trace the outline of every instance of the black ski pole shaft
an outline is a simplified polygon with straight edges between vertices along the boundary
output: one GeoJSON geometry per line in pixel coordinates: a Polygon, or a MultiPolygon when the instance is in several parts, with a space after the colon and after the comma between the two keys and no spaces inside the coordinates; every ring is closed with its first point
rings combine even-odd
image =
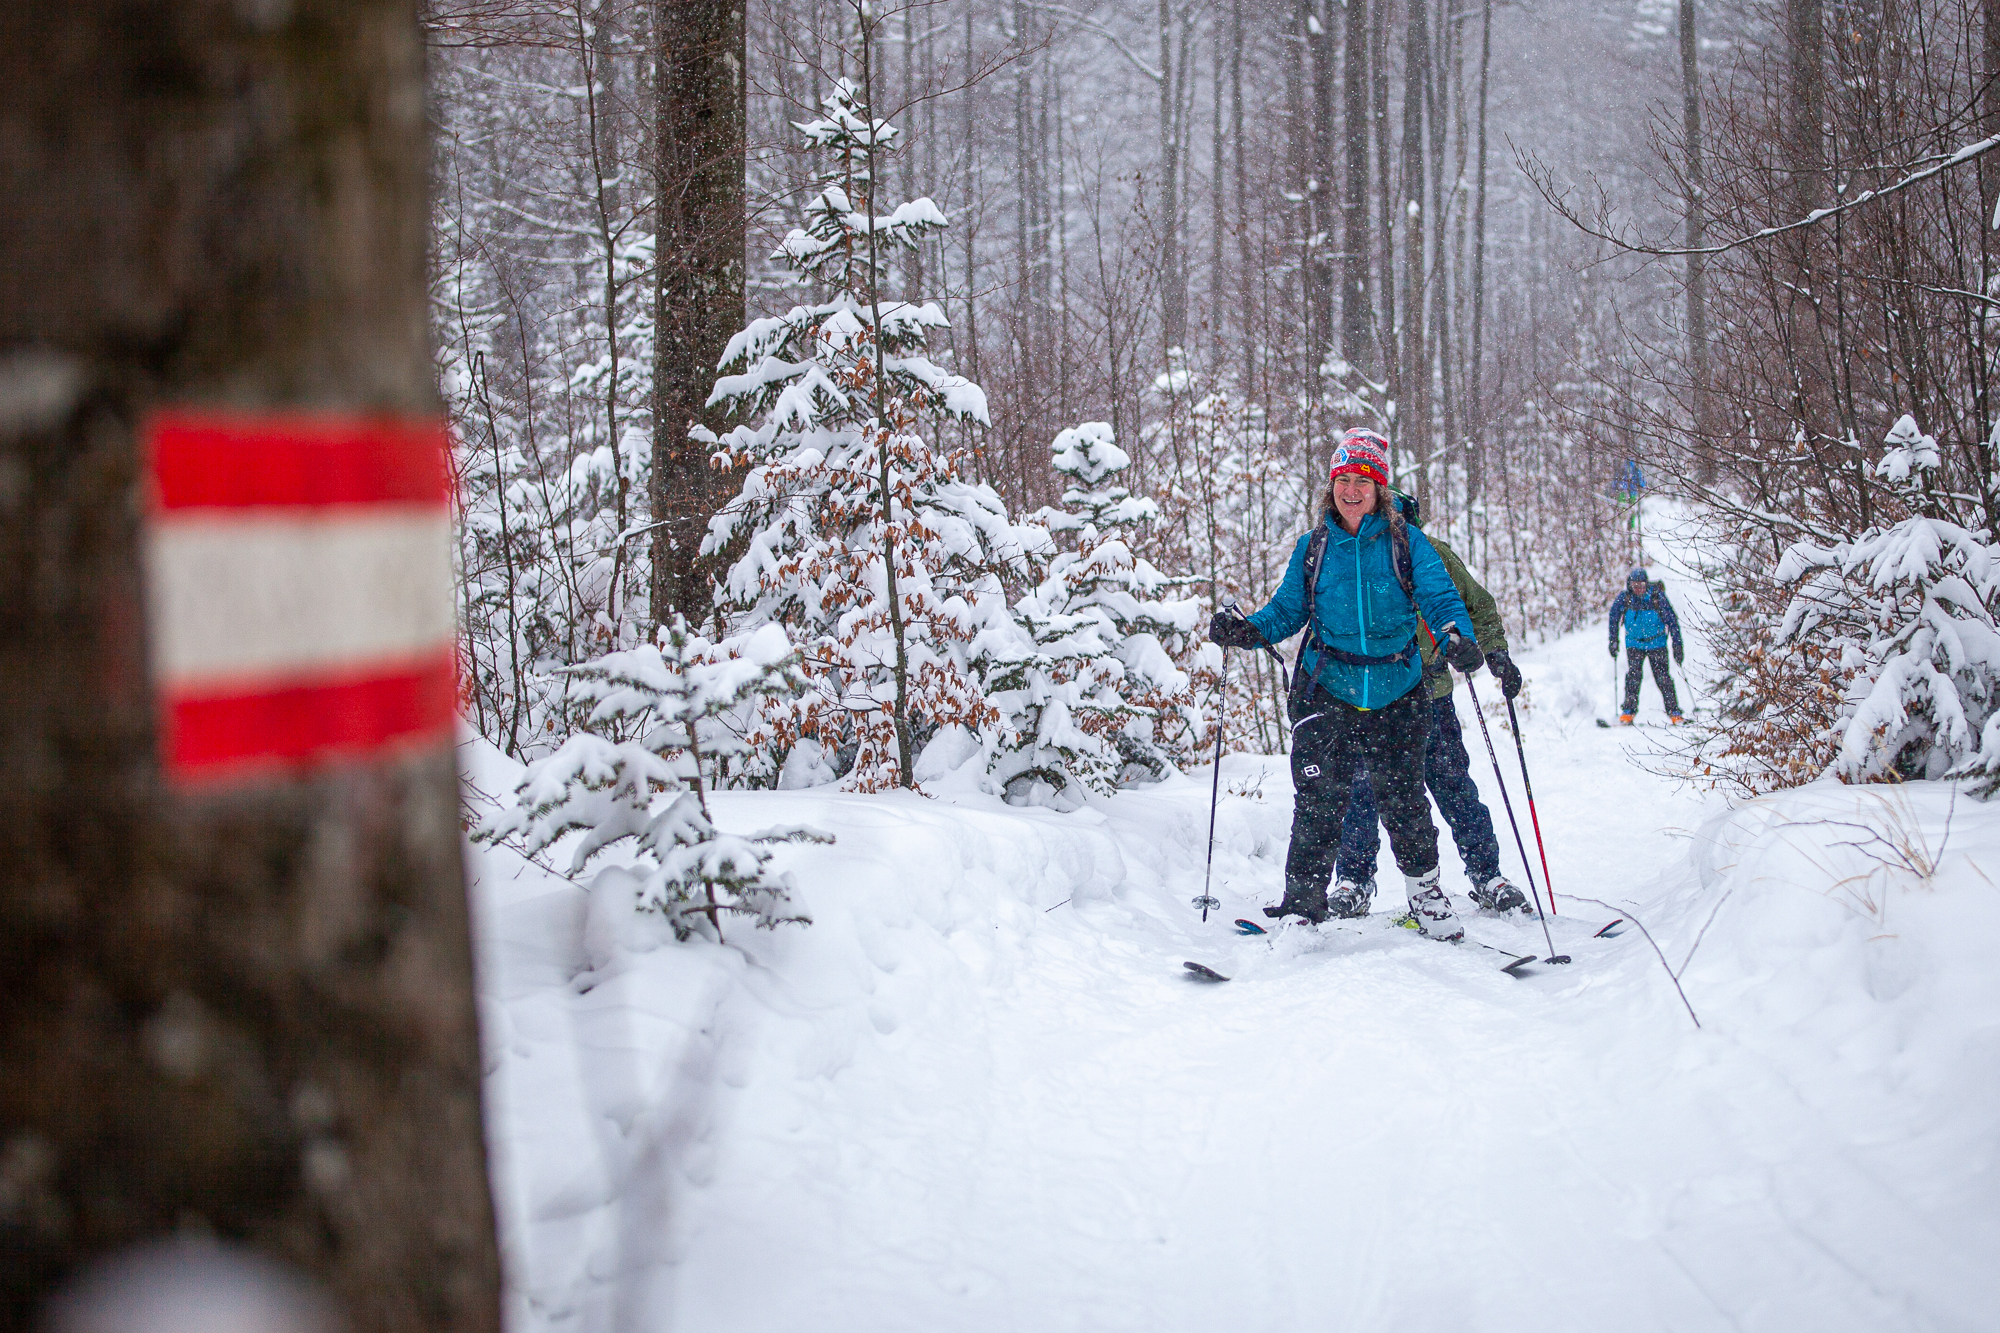
{"type": "Polygon", "coordinates": [[[1545,844],[1539,825],[1537,812],[1527,765],[1525,761],[1525,751],[1514,703],[1510,696],[1505,701],[1507,706],[1511,731],[1515,740],[1523,781],[1526,801],[1531,815],[1531,824],[1536,834],[1538,850],[1543,868],[1543,884],[1547,892],[1548,908],[1551,914],[1556,914],[1552,881],[1547,862],[1545,844]]]}
{"type": "MultiPolygon", "coordinates": [[[[1226,675],[1216,703],[1216,747],[1213,771],[1210,815],[1203,892],[1193,903],[1202,910],[1202,919],[1205,924],[1209,910],[1219,908],[1219,902],[1211,893],[1214,838],[1219,802],[1220,767],[1223,750],[1223,722],[1226,703],[1226,675]]],[[[1232,600],[1225,604],[1225,611],[1236,612],[1236,603],[1232,600]]]]}
{"type": "Polygon", "coordinates": [[[1194,903],[1202,909],[1202,919],[1205,924],[1210,908],[1219,906],[1219,900],[1215,899],[1210,892],[1215,830],[1219,800],[1220,767],[1223,741],[1223,700],[1218,700],[1216,722],[1216,744],[1204,884],[1202,894],[1194,903]]]}
{"type": "Polygon", "coordinates": [[[1568,963],[1569,957],[1556,954],[1546,918],[1542,908],[1540,894],[1535,883],[1531,863],[1526,855],[1525,842],[1520,832],[1506,788],[1502,771],[1486,720],[1480,708],[1476,691],[1471,678],[1466,676],[1467,687],[1503,800],[1503,805],[1514,834],[1531,891],[1535,898],[1537,915],[1543,927],[1546,941],[1550,950],[1549,963],[1568,963]]]}

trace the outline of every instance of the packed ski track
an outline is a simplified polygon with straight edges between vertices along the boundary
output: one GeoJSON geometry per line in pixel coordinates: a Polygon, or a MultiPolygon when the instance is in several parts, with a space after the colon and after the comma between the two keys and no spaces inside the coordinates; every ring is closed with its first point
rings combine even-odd
{"type": "MultiPolygon", "coordinates": [[[[1993,816],[1937,783],[1899,790],[1817,787],[1737,808],[1658,774],[1671,731],[1597,727],[1613,710],[1613,672],[1600,625],[1516,655],[1529,680],[1524,736],[1557,904],[1555,944],[1575,961],[1513,978],[1490,951],[1434,942],[1389,924],[1403,895],[1385,846],[1372,918],[1243,937],[1231,925],[1279,897],[1291,802],[1283,758],[1226,757],[1213,882],[1222,910],[1199,918],[1211,774],[1204,769],[1067,814],[1006,807],[939,754],[925,796],[798,791],[717,795],[717,819],[741,830],[797,821],[834,833],[835,845],[784,851],[814,925],[678,945],[651,918],[503,849],[475,848],[488,1072],[514,1330],[725,1330],[1966,1329],[1989,1327],[2000,1223],[1992,1095],[2000,1085],[2000,995],[1982,947],[2000,925],[1993,816]],[[1838,843],[1828,819],[1887,829],[1933,868],[1929,878],[1838,843]],[[1676,968],[1700,940],[1682,977],[1697,1026],[1644,932],[1590,938],[1617,914],[1636,914],[1676,968]],[[1212,965],[1228,984],[1191,979],[1184,959],[1212,965]]],[[[1446,832],[1446,882],[1475,937],[1516,953],[1548,953],[1536,922],[1474,914],[1446,832]]],[[[1523,870],[1465,689],[1457,701],[1510,876],[1523,870]]],[[[1496,687],[1476,678],[1530,857],[1536,845],[1496,687]]],[[[466,771],[476,793],[506,788],[514,770],[487,746],[467,743],[466,771]]],[[[1703,614],[1693,583],[1668,574],[1684,617],[1703,614]]]]}

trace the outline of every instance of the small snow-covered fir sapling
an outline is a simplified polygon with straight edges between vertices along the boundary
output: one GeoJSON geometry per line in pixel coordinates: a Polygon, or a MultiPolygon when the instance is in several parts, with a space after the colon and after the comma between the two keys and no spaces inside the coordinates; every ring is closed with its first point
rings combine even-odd
{"type": "Polygon", "coordinates": [[[589,707],[588,730],[571,736],[554,754],[530,764],[517,788],[515,806],[496,812],[473,835],[484,842],[518,838],[532,856],[569,832],[583,830],[569,869],[577,873],[609,849],[628,843],[632,864],[601,867],[597,876],[631,881],[642,910],[661,912],[679,940],[700,932],[721,942],[723,914],[749,916],[760,928],[810,921],[794,909],[792,876],[771,870],[771,843],[833,841],[829,835],[794,825],[747,835],[726,834],[715,827],[707,802],[702,765],[745,744],[731,722],[760,702],[794,695],[806,686],[797,654],[775,625],[718,645],[690,632],[680,616],[661,630],[660,643],[605,656],[566,670],[571,696],[589,707]]]}
{"type": "Polygon", "coordinates": [[[1008,622],[992,624],[976,641],[973,654],[998,717],[988,736],[988,779],[1015,805],[1048,805],[1063,810],[1079,809],[1089,791],[1105,793],[1115,789],[1122,762],[1114,738],[1119,719],[1133,711],[1116,692],[1124,671],[1103,636],[1100,617],[1050,611],[1036,589],[1014,602],[1008,622]]]}
{"type": "Polygon", "coordinates": [[[1833,728],[1837,748],[1830,772],[1844,781],[1859,782],[1966,775],[1984,778],[1984,795],[2000,784],[2000,622],[2000,568],[1990,534],[1948,521],[1929,490],[1930,475],[1940,462],[1939,446],[1906,414],[1892,428],[1874,472],[1887,486],[1903,517],[1826,547],[1805,541],[1788,548],[1777,572],[1780,580],[1800,580],[1778,635],[1781,646],[1815,641],[1837,650],[1848,685],[1833,728]]]}
{"type": "Polygon", "coordinates": [[[733,556],[717,594],[735,624],[781,624],[802,650],[809,691],[767,703],[754,739],[779,754],[804,736],[855,756],[846,782],[861,791],[914,785],[914,750],[924,734],[952,723],[981,732],[996,716],[968,662],[969,646],[985,625],[1006,613],[1000,570],[1025,570],[1026,553],[1049,546],[1046,532],[1013,524],[995,491],[962,476],[963,452],[925,437],[925,422],[989,423],[984,392],[925,355],[927,337],[947,324],[937,305],[885,298],[889,260],[947,224],[928,197],[881,212],[873,199],[882,156],[894,147],[900,132],[870,114],[856,85],[842,78],[825,100],[823,117],[797,127],[829,163],[802,227],[790,233],[776,254],[825,299],[752,323],[730,341],[711,401],[750,421],[719,438],[697,427],[693,433],[722,465],[748,468],[741,492],[711,522],[703,553],[733,556]]]}
{"type": "Polygon", "coordinates": [[[1130,462],[1107,423],[1089,422],[1059,433],[1052,447],[1052,465],[1066,481],[1062,508],[1044,508],[1033,518],[1065,539],[1037,586],[1014,603],[1013,620],[1019,632],[1011,655],[999,645],[988,649],[984,664],[989,688],[1005,719],[988,771],[1021,800],[1041,781],[1067,806],[1079,799],[1071,784],[1102,792],[1129,781],[1164,776],[1173,758],[1171,739],[1187,731],[1196,717],[1192,678],[1176,664],[1168,643],[1186,644],[1199,620],[1199,602],[1158,597],[1177,582],[1134,554],[1128,539],[1158,512],[1152,500],[1133,497],[1121,479],[1130,462]]]}

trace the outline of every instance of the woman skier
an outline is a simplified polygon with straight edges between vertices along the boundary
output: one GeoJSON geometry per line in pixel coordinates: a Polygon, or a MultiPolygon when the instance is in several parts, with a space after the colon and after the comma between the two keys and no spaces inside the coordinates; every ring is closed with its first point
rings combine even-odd
{"type": "MultiPolygon", "coordinates": [[[[1433,719],[1423,759],[1426,787],[1451,833],[1471,884],[1470,898],[1480,908],[1500,913],[1529,910],[1528,900],[1501,872],[1501,851],[1492,820],[1470,771],[1470,759],[1453,699],[1455,677],[1445,666],[1434,638],[1420,634],[1424,682],[1433,719]]],[[[1367,916],[1375,889],[1374,869],[1380,844],[1376,804],[1368,775],[1364,771],[1353,782],[1328,906],[1335,917],[1367,916]]],[[[1450,546],[1440,538],[1429,537],[1467,609],[1489,672],[1498,680],[1503,698],[1515,698],[1522,689],[1522,673],[1510,659],[1503,621],[1492,594],[1474,578],[1450,546]]],[[[1411,528],[1422,528],[1421,505],[1414,496],[1396,495],[1397,508],[1411,528]]]]}
{"type": "Polygon", "coordinates": [[[1252,648],[1308,630],[1296,660],[1291,761],[1295,804],[1283,902],[1265,913],[1323,921],[1329,913],[1326,892],[1340,844],[1342,823],[1356,771],[1365,764],[1418,927],[1432,938],[1456,940],[1464,933],[1439,882],[1438,835],[1425,791],[1423,762],[1432,716],[1421,678],[1418,620],[1432,626],[1450,664],[1468,675],[1484,664],[1478,645],[1459,630],[1472,622],[1442,562],[1423,533],[1408,526],[1394,507],[1389,489],[1388,442],[1370,430],[1347,431],[1333,455],[1320,526],[1299,538],[1280,587],[1267,604],[1246,618],[1226,611],[1211,619],[1210,639],[1225,647],[1252,648]],[[1317,565],[1308,589],[1307,564],[1317,565]]]}

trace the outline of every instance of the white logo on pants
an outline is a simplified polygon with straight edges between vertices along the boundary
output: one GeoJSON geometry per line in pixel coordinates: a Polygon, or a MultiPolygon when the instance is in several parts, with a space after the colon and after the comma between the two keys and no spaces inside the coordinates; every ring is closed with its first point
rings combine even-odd
{"type": "Polygon", "coordinates": [[[1319,776],[1321,771],[1319,766],[1315,764],[1313,765],[1308,765],[1303,771],[1305,777],[1310,778],[1315,778],[1319,776]]]}

